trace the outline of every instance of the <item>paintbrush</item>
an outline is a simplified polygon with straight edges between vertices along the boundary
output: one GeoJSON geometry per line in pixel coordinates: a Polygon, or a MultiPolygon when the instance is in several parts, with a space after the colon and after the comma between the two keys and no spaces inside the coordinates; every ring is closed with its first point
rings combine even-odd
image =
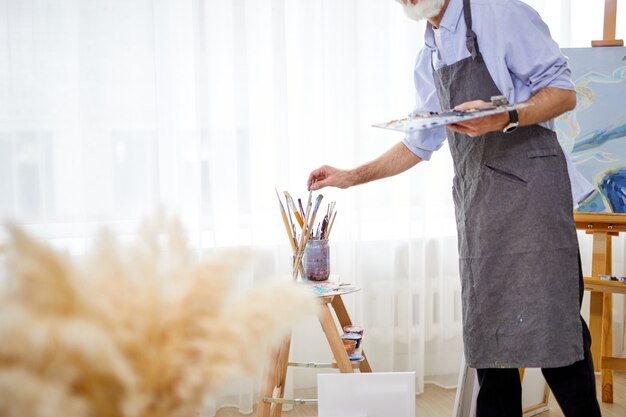
{"type": "Polygon", "coordinates": [[[303,222],[304,226],[302,236],[301,234],[300,241],[298,247],[299,252],[303,252],[306,244],[306,240],[308,239],[309,227],[309,221],[308,223],[310,213],[311,205],[312,192],[309,192],[309,195],[307,205],[307,209],[304,213],[303,222]]]}
{"type": "Polygon", "coordinates": [[[317,213],[323,197],[324,196],[320,194],[316,199],[315,205],[311,216],[309,229],[311,229],[313,227],[317,213]]]}
{"type": "Polygon", "coordinates": [[[334,211],[335,202],[332,202],[327,205],[327,212],[322,222],[321,233],[321,239],[327,239],[329,223],[334,211]]]}
{"type": "Polygon", "coordinates": [[[294,264],[292,265],[294,272],[294,276],[297,276],[297,272],[301,272],[304,277],[304,268],[302,262],[302,256],[298,257],[299,250],[299,246],[298,242],[296,238],[295,229],[292,236],[289,226],[287,218],[284,207],[280,198],[278,191],[275,189],[281,211],[281,214],[287,233],[288,234],[294,257],[294,264]]]}
{"type": "Polygon", "coordinates": [[[324,218],[320,226],[319,239],[325,239],[325,235],[328,224],[328,220],[329,218],[328,213],[324,218]]]}
{"type": "Polygon", "coordinates": [[[296,244],[290,227],[288,222],[286,213],[283,205],[279,195],[277,189],[275,189],[278,200],[282,218],[283,220],[284,225],[288,235],[292,248],[292,249],[295,253],[297,250],[296,244]]]}
{"type": "Polygon", "coordinates": [[[297,221],[300,226],[301,230],[304,226],[303,219],[295,205],[294,201],[288,191],[284,191],[285,196],[287,201],[287,206],[293,211],[297,221]]]}
{"type": "Polygon", "coordinates": [[[305,216],[305,212],[302,205],[302,201],[299,197],[298,200],[298,205],[299,203],[300,212],[303,219],[305,216]]]}
{"type": "MultiPolygon", "coordinates": [[[[312,198],[312,192],[309,192],[309,195],[307,205],[307,210],[304,219],[305,219],[304,223],[305,227],[301,236],[299,244],[298,243],[296,258],[295,262],[297,263],[301,262],[303,257],[307,242],[308,242],[310,232],[313,226],[315,216],[311,215],[312,209],[311,211],[312,206],[311,202],[312,198]]],[[[316,206],[314,212],[316,212],[323,197],[321,194],[317,197],[316,206]]]]}
{"type": "Polygon", "coordinates": [[[328,239],[337,214],[337,212],[336,210],[333,214],[332,218],[329,225],[328,230],[325,236],[326,236],[326,239],[328,239]]]}
{"type": "Polygon", "coordinates": [[[292,217],[290,208],[288,202],[287,197],[285,205],[287,208],[287,210],[286,210],[291,228],[293,233],[294,239],[296,235],[296,229],[294,225],[292,217]]]}

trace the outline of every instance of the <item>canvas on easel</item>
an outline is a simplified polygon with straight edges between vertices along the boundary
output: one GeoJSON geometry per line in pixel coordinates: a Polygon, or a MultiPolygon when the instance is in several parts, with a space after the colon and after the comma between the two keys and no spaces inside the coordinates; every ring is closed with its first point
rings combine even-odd
{"type": "Polygon", "coordinates": [[[577,212],[592,213],[626,213],[626,106],[624,106],[626,94],[626,47],[610,47],[606,48],[573,48],[563,49],[564,55],[568,57],[577,94],[577,104],[576,108],[557,119],[556,125],[559,141],[577,169],[595,188],[592,194],[577,208],[577,212]]]}

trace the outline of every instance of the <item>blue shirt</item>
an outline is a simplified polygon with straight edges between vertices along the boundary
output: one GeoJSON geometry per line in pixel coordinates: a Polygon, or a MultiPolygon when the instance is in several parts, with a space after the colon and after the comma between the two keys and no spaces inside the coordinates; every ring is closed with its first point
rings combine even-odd
{"type": "MultiPolygon", "coordinates": [[[[519,0],[471,0],[472,18],[472,27],[477,36],[478,46],[490,74],[497,87],[510,103],[522,103],[544,88],[549,87],[571,90],[576,89],[570,78],[571,73],[566,60],[556,42],[551,38],[549,29],[535,10],[519,0]]],[[[425,45],[418,54],[414,70],[414,79],[416,90],[416,106],[413,114],[417,114],[445,110],[441,108],[434,83],[432,71],[471,56],[466,46],[466,25],[463,16],[463,0],[450,0],[438,30],[439,42],[435,42],[435,35],[431,24],[426,24],[425,45]],[[440,50],[436,44],[442,45],[440,50]]],[[[441,127],[408,133],[403,141],[407,148],[424,160],[429,160],[433,152],[441,147],[446,138],[446,128],[441,127]]],[[[572,165],[567,157],[574,202],[578,203],[592,191],[593,187],[572,165]]],[[[554,121],[542,122],[543,126],[554,130],[554,121]]]]}

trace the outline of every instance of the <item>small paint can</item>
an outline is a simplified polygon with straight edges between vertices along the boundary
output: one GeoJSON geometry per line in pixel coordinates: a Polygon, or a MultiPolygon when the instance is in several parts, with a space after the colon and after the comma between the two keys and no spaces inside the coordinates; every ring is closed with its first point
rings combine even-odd
{"type": "Polygon", "coordinates": [[[360,349],[362,339],[362,335],[360,335],[356,333],[344,333],[341,337],[342,340],[352,340],[356,341],[356,349],[360,349]]]}
{"type": "Polygon", "coordinates": [[[354,354],[356,350],[356,347],[357,341],[355,340],[344,339],[343,341],[344,347],[345,348],[347,353],[350,355],[354,354]]]}
{"type": "Polygon", "coordinates": [[[343,327],[344,334],[345,333],[355,333],[360,335],[363,336],[364,332],[364,328],[360,326],[354,325],[347,325],[343,327]]]}
{"type": "Polygon", "coordinates": [[[349,357],[350,362],[361,362],[365,359],[364,356],[357,354],[350,354],[349,357]]]}

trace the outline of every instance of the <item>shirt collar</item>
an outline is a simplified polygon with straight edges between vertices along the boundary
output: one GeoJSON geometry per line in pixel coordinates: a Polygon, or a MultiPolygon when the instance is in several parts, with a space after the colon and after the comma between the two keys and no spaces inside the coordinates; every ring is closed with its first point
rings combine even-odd
{"type": "MultiPolygon", "coordinates": [[[[461,16],[463,11],[463,0],[450,0],[439,27],[447,30],[453,33],[455,33],[461,16]]],[[[433,28],[431,24],[427,21],[425,36],[425,44],[431,48],[435,48],[433,28]]]]}

